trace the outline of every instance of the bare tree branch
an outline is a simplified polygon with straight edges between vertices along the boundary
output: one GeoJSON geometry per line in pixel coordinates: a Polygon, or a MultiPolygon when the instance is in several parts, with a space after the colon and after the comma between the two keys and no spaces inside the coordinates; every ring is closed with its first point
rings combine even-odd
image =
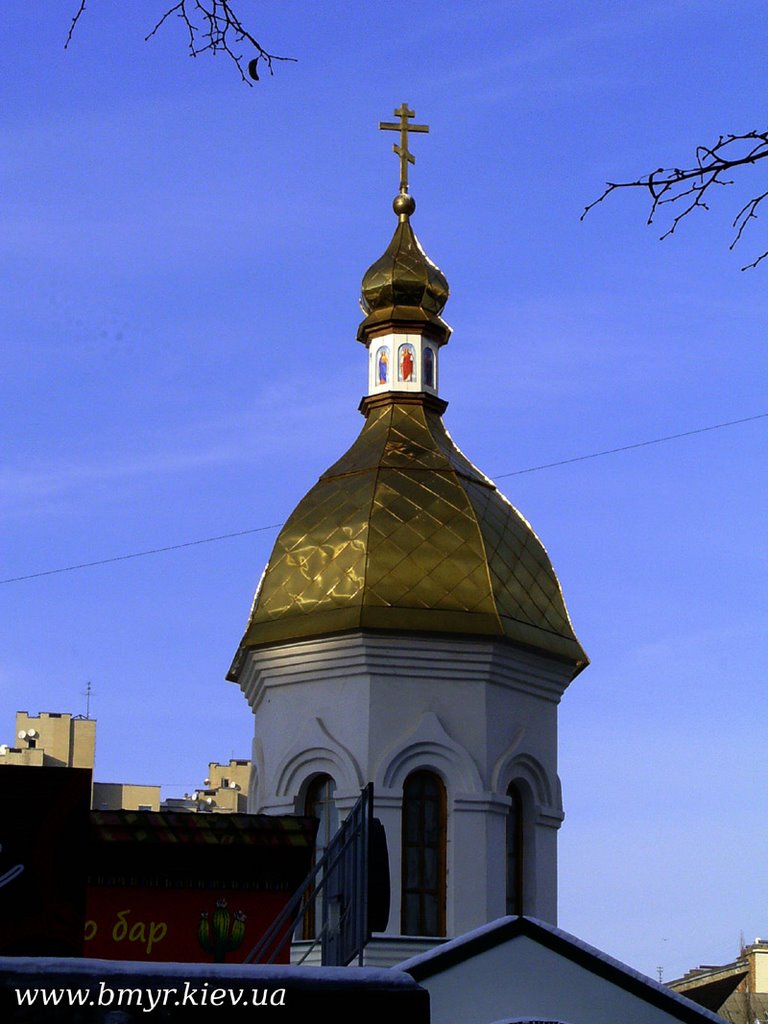
{"type": "MultiPolygon", "coordinates": [[[[183,23],[187,33],[189,54],[193,57],[209,52],[214,55],[220,52],[226,54],[236,66],[243,82],[250,86],[259,79],[259,62],[273,75],[275,62],[295,62],[295,58],[274,54],[265,49],[243,24],[234,8],[236,0],[178,0],[165,11],[145,37],[145,42],[152,38],[169,18],[176,15],[183,23]],[[255,51],[244,68],[243,63],[247,55],[238,51],[243,44],[255,51]]],[[[80,0],[79,7],[72,19],[64,48],[69,46],[75,28],[86,7],[86,0],[80,0]]]]}
{"type": "Polygon", "coordinates": [[[86,4],[86,0],[81,0],[79,7],[72,19],[67,36],[64,49],[68,48],[70,42],[76,25],[85,9],[86,4]]]}
{"type": "MultiPolygon", "coordinates": [[[[663,206],[677,203],[679,211],[673,216],[670,226],[660,237],[664,239],[673,234],[681,221],[696,209],[709,210],[708,200],[716,187],[734,185],[734,179],[727,176],[734,170],[754,164],[768,156],[768,132],[751,131],[743,134],[720,135],[713,146],[697,146],[694,162],[686,168],[659,168],[632,181],[606,183],[606,188],[598,198],[585,207],[580,219],[584,219],[589,212],[615,191],[628,188],[643,189],[648,192],[651,202],[647,223],[652,224],[663,206]]],[[[768,196],[768,191],[751,198],[738,213],[732,225],[736,232],[729,248],[733,249],[750,221],[758,218],[757,210],[768,196]]],[[[743,266],[742,270],[753,268],[768,257],[768,248],[751,263],[743,266]]]]}

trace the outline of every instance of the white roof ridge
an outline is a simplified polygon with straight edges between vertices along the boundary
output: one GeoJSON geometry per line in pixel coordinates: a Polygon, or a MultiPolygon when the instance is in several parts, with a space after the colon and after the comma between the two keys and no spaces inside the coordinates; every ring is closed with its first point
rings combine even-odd
{"type": "MultiPolygon", "coordinates": [[[[475,944],[479,940],[496,932],[507,932],[511,926],[518,925],[520,935],[528,931],[528,937],[535,939],[537,929],[545,932],[563,944],[571,947],[605,965],[614,972],[653,992],[658,996],[689,1011],[696,1011],[702,1021],[709,1021],[713,1024],[723,1024],[723,1018],[683,995],[675,991],[567,932],[547,922],[528,916],[505,916],[492,921],[396,965],[396,969],[412,973],[417,981],[439,971],[439,966],[433,971],[428,968],[446,958],[455,963],[455,954],[464,947],[475,944]]],[[[469,952],[467,959],[473,954],[469,952]]]]}

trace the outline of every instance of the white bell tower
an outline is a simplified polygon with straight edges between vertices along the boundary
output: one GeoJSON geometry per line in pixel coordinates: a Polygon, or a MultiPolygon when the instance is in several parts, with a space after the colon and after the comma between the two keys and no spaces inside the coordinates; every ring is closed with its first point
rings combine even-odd
{"type": "Polygon", "coordinates": [[[228,677],[239,684],[254,713],[253,776],[248,810],[265,813],[312,813],[320,818],[320,847],[357,799],[364,784],[374,782],[374,812],[384,825],[389,849],[392,902],[388,926],[366,949],[366,963],[388,965],[507,913],[522,913],[557,923],[557,832],[563,817],[557,762],[557,709],[564,690],[588,660],[575,636],[550,559],[529,524],[454,444],[441,421],[447,405],[438,395],[438,358],[451,333],[441,314],[448,297],[448,281],[423,251],[409,223],[416,206],[408,191],[408,134],[413,111],[399,107],[401,189],[393,204],[399,222],[389,247],[364,275],[361,303],[366,314],[357,335],[368,351],[368,394],[360,403],[365,422],[359,437],[299,503],[281,531],[256,594],[248,625],[228,677]]]}

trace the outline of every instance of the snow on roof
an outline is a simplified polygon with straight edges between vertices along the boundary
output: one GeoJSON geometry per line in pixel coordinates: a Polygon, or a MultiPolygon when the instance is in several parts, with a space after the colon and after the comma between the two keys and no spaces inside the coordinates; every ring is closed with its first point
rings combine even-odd
{"type": "Polygon", "coordinates": [[[412,988],[418,987],[412,976],[395,968],[355,967],[315,967],[286,965],[240,964],[209,964],[118,961],[84,958],[48,957],[0,957],[0,975],[45,976],[47,981],[56,975],[87,977],[102,979],[117,976],[140,976],[146,979],[219,979],[223,982],[243,982],[260,985],[269,984],[297,987],[316,986],[325,982],[334,986],[379,987],[390,989],[399,987],[412,988]]]}
{"type": "Polygon", "coordinates": [[[574,961],[589,970],[655,1004],[668,1003],[685,1010],[690,1020],[692,1011],[698,1014],[697,1020],[723,1024],[722,1018],[680,994],[655,981],[580,939],[546,922],[530,917],[506,916],[490,922],[430,950],[398,964],[395,969],[408,972],[419,982],[520,935],[524,935],[574,961]]]}

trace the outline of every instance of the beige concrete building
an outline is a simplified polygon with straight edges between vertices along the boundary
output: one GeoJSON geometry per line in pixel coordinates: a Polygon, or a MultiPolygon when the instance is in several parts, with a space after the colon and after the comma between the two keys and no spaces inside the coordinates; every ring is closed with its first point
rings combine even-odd
{"type": "Polygon", "coordinates": [[[117,783],[103,783],[95,782],[93,786],[92,805],[93,810],[121,810],[160,811],[161,787],[157,785],[148,785],[117,783]]]}
{"type": "Polygon", "coordinates": [[[228,763],[209,762],[209,774],[206,780],[207,792],[212,794],[214,799],[213,810],[245,813],[247,809],[247,802],[251,771],[251,761],[244,759],[231,759],[228,763]]]}
{"type": "Polygon", "coordinates": [[[732,962],[724,965],[703,965],[689,971],[681,978],[668,983],[669,987],[701,1005],[717,1013],[730,1024],[761,1024],[768,1019],[768,939],[756,938],[754,943],[743,947],[738,958],[732,962]]]}
{"type": "MultiPolygon", "coordinates": [[[[93,810],[142,810],[146,811],[179,810],[194,812],[246,813],[252,761],[243,759],[231,759],[228,763],[208,762],[208,774],[203,787],[181,799],[161,800],[161,787],[157,785],[93,782],[92,805],[93,810]]],[[[95,761],[96,720],[66,713],[42,712],[36,717],[23,710],[16,713],[16,736],[13,744],[0,744],[0,765],[70,767],[94,769],[95,761]]]]}
{"type": "Polygon", "coordinates": [[[18,765],[87,768],[93,769],[95,761],[95,743],[96,721],[66,713],[43,712],[36,716],[20,710],[16,715],[16,734],[14,745],[0,744],[0,766],[8,764],[18,765]]]}
{"type": "Polygon", "coordinates": [[[183,799],[173,798],[164,801],[161,809],[178,811],[224,813],[246,813],[251,775],[252,761],[245,759],[232,759],[227,763],[209,762],[208,775],[203,786],[191,794],[187,794],[183,799]]]}

